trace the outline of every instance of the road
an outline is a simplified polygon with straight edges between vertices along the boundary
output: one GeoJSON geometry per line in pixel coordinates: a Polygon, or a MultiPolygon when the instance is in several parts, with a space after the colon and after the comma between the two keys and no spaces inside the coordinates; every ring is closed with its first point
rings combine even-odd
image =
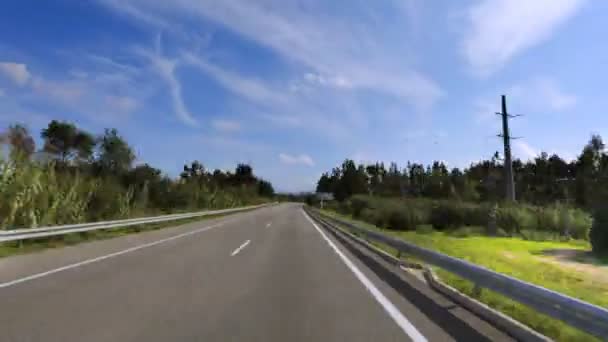
{"type": "Polygon", "coordinates": [[[449,341],[507,341],[511,339],[485,322],[431,290],[414,276],[400,270],[313,223],[297,204],[283,204],[256,210],[170,228],[24,255],[0,259],[0,336],[2,341],[449,341]]]}

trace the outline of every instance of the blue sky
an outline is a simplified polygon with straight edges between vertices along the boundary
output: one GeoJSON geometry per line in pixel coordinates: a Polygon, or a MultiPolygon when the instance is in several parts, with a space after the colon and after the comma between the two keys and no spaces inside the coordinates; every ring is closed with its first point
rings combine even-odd
{"type": "Polygon", "coordinates": [[[223,0],[89,0],[4,1],[0,13],[0,126],[22,121],[36,134],[51,119],[69,120],[97,134],[107,127],[116,127],[135,148],[139,162],[148,162],[176,176],[184,163],[198,158],[209,168],[232,169],[237,162],[250,162],[258,175],[270,180],[281,191],[312,190],[319,175],[348,157],[361,161],[445,161],[451,166],[464,167],[501,149],[499,131],[500,94],[507,94],[510,113],[526,114],[512,122],[512,134],[524,138],[514,142],[514,156],[528,160],[543,150],[574,159],[593,132],[603,134],[608,126],[606,89],[608,49],[601,39],[608,34],[608,2],[577,0],[482,0],[460,1],[387,0],[383,1],[223,0]]]}

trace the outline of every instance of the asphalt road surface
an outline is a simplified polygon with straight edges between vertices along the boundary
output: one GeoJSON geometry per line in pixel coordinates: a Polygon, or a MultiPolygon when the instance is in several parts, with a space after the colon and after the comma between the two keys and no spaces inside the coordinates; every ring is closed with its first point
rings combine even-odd
{"type": "Polygon", "coordinates": [[[384,262],[373,254],[314,224],[297,204],[284,204],[175,227],[36,253],[0,259],[0,341],[349,341],[496,341],[511,340],[508,336],[431,290],[415,277],[384,262]]]}

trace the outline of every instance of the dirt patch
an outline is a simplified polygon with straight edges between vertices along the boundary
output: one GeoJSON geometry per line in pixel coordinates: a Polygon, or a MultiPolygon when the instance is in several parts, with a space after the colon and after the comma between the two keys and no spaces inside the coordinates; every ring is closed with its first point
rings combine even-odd
{"type": "Polygon", "coordinates": [[[507,251],[500,253],[505,257],[512,260],[516,258],[516,256],[509,252],[505,252],[507,251]]]}
{"type": "Polygon", "coordinates": [[[543,261],[558,265],[562,267],[586,274],[594,281],[608,284],[608,265],[602,264],[602,262],[594,257],[590,252],[582,250],[572,249],[553,249],[543,251],[541,255],[537,257],[543,261]]]}

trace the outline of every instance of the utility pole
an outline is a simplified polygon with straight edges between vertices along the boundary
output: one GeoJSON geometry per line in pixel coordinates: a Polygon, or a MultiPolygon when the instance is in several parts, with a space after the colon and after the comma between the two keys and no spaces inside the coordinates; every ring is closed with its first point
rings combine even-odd
{"type": "Polygon", "coordinates": [[[506,200],[513,202],[515,201],[515,190],[513,173],[510,140],[514,138],[509,135],[508,119],[515,117],[520,115],[509,115],[507,111],[506,104],[506,96],[502,94],[502,112],[497,114],[502,116],[502,123],[503,133],[498,135],[498,136],[503,138],[504,150],[504,172],[506,188],[506,200]]]}

